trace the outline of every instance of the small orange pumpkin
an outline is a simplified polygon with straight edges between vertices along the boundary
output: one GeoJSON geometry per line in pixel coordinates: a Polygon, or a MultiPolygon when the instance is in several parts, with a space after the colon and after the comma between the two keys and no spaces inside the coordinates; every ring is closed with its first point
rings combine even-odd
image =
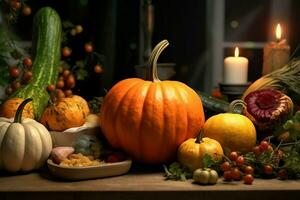
{"type": "Polygon", "coordinates": [[[155,47],[149,60],[149,72],[146,80],[135,78],[127,79],[119,82],[109,91],[105,97],[102,105],[100,114],[101,126],[103,132],[108,141],[113,147],[122,149],[130,155],[137,161],[150,164],[159,164],[175,159],[177,150],[180,144],[187,139],[195,137],[203,126],[204,122],[204,115],[202,103],[200,98],[195,91],[183,83],[176,81],[160,81],[157,76],[157,61],[160,54],[168,46],[168,41],[164,40],[155,47]]]}
{"type": "Polygon", "coordinates": [[[54,104],[48,106],[44,111],[40,120],[41,123],[46,126],[49,130],[56,131],[63,131],[69,128],[82,126],[85,122],[89,111],[88,105],[86,108],[87,102],[82,98],[77,98],[80,96],[73,96],[69,97],[61,98],[54,104]]]}
{"type": "Polygon", "coordinates": [[[72,95],[71,98],[76,101],[78,105],[80,105],[85,116],[86,118],[90,113],[90,112],[88,104],[86,100],[80,96],[76,95],[72,95]]]}
{"type": "Polygon", "coordinates": [[[222,159],[223,157],[223,150],[221,144],[217,141],[213,139],[206,137],[202,138],[199,135],[196,139],[192,138],[189,139],[184,142],[179,146],[178,151],[177,158],[179,162],[180,163],[184,166],[188,167],[192,172],[197,169],[205,167],[203,161],[203,160],[206,155],[210,156],[213,160],[217,161],[222,159]]]}
{"type": "MultiPolygon", "coordinates": [[[[6,100],[2,105],[1,103],[0,110],[0,117],[10,118],[14,117],[18,107],[24,100],[25,99],[19,98],[13,98],[6,100]]],[[[27,104],[26,105],[23,110],[22,117],[23,118],[29,118],[34,119],[34,116],[32,104],[31,102],[27,104]]]]}

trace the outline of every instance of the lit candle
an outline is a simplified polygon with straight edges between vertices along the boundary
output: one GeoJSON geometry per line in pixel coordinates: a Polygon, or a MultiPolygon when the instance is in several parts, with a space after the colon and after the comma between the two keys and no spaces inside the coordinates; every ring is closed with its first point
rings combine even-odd
{"type": "Polygon", "coordinates": [[[276,38],[276,42],[270,42],[265,45],[263,52],[263,66],[262,75],[268,74],[269,73],[284,66],[288,62],[290,54],[290,46],[287,44],[286,39],[281,39],[282,35],[282,30],[279,23],[277,26],[275,32],[276,38]]]}
{"type": "Polygon", "coordinates": [[[224,60],[224,80],[223,80],[225,84],[243,84],[247,83],[248,69],[248,59],[244,57],[240,57],[239,54],[239,50],[236,46],[235,51],[235,53],[234,57],[226,57],[224,60]]]}

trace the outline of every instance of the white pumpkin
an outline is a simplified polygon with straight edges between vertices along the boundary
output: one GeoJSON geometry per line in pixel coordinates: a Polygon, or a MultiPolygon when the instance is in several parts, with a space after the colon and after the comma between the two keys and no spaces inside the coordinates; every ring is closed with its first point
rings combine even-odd
{"type": "Polygon", "coordinates": [[[32,119],[27,118],[25,119],[21,119],[23,107],[32,99],[27,99],[21,103],[16,113],[15,118],[6,118],[0,117],[0,169],[4,169],[11,172],[23,171],[25,172],[40,168],[45,162],[49,156],[51,152],[52,148],[52,140],[49,132],[43,125],[36,121],[32,119]]]}

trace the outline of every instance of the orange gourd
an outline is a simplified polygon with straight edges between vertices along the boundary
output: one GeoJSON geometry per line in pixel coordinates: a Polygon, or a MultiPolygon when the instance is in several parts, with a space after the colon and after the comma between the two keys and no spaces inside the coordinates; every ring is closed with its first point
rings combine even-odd
{"type": "Polygon", "coordinates": [[[196,139],[192,138],[189,139],[184,142],[179,146],[178,151],[177,158],[179,162],[180,163],[184,166],[188,167],[192,172],[197,169],[205,167],[203,161],[205,156],[207,155],[211,157],[214,161],[218,161],[222,159],[223,157],[223,150],[221,144],[217,141],[213,139],[206,137],[202,138],[198,136],[196,139]]]}
{"type": "MultiPolygon", "coordinates": [[[[0,117],[10,118],[14,117],[18,107],[24,100],[25,99],[19,98],[9,98],[11,99],[7,99],[2,105],[1,103],[0,110],[0,117]]],[[[33,108],[31,103],[27,103],[23,110],[22,117],[23,118],[29,118],[34,119],[34,117],[33,108]]]]}
{"type": "Polygon", "coordinates": [[[201,100],[194,90],[183,83],[176,81],[160,81],[157,76],[157,61],[160,54],[168,46],[168,41],[164,40],[155,47],[150,57],[148,65],[148,71],[146,80],[135,78],[131,78],[120,81],[108,92],[104,99],[101,109],[101,127],[104,135],[112,146],[123,150],[133,157],[137,161],[149,164],[160,164],[175,159],[177,150],[180,144],[189,138],[195,137],[203,126],[205,119],[201,100]]]}
{"type": "Polygon", "coordinates": [[[82,126],[85,122],[88,114],[89,113],[88,106],[86,108],[87,102],[82,98],[74,95],[74,96],[69,97],[61,98],[54,104],[49,105],[44,111],[40,120],[40,122],[48,128],[48,130],[55,131],[63,131],[69,128],[82,126]]]}

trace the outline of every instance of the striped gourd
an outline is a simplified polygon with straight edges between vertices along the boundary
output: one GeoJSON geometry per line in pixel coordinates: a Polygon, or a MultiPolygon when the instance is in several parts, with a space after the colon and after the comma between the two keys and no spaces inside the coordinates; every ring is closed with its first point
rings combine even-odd
{"type": "Polygon", "coordinates": [[[44,109],[47,105],[50,96],[46,90],[47,86],[51,84],[55,84],[58,76],[58,72],[60,59],[61,41],[61,21],[59,16],[56,11],[49,7],[45,7],[40,9],[37,13],[34,18],[33,26],[33,33],[32,56],[34,61],[32,69],[33,77],[32,82],[22,87],[12,94],[9,98],[17,97],[25,99],[28,98],[33,98],[33,111],[36,119],[39,119],[44,109]]]}

